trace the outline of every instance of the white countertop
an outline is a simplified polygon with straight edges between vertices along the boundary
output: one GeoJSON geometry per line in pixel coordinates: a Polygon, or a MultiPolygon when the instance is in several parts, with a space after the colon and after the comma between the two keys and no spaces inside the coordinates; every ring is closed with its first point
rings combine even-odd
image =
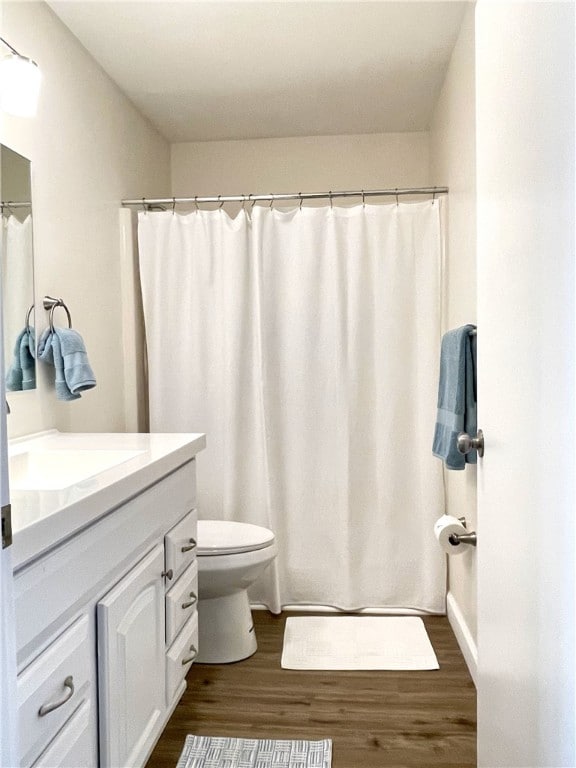
{"type": "Polygon", "coordinates": [[[63,433],[52,431],[11,441],[9,447],[10,459],[18,461],[22,454],[30,453],[54,456],[75,457],[81,462],[84,455],[90,462],[90,451],[95,457],[100,450],[107,461],[102,462],[94,475],[89,472],[65,487],[49,487],[50,483],[39,483],[41,489],[30,489],[29,482],[25,490],[11,489],[13,543],[12,552],[12,563],[15,570],[85,527],[195,457],[206,445],[205,435],[200,433],[147,434],[141,433],[63,433]],[[121,458],[120,463],[113,463],[116,456],[121,458]]]}

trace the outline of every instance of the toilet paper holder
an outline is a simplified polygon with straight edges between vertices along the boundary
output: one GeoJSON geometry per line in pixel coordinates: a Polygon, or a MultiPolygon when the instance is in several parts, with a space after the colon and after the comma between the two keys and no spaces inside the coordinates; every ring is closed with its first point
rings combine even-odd
{"type": "MultiPolygon", "coordinates": [[[[472,546],[477,546],[477,536],[476,532],[471,532],[464,534],[456,534],[454,533],[449,536],[448,540],[452,546],[458,546],[461,544],[468,544],[472,546]]],[[[465,528],[466,526],[466,517],[460,517],[459,520],[465,528]]]]}

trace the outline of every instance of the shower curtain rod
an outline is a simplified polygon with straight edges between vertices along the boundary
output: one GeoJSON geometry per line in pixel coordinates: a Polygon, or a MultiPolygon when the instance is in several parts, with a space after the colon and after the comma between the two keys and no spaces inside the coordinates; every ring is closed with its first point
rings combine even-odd
{"type": "Polygon", "coordinates": [[[285,200],[330,199],[348,197],[364,197],[385,196],[416,195],[433,195],[448,194],[448,187],[423,187],[419,188],[402,188],[375,190],[336,191],[308,193],[301,192],[297,193],[230,195],[160,198],[145,198],[121,201],[123,206],[171,205],[182,204],[241,202],[251,202],[285,200]]]}

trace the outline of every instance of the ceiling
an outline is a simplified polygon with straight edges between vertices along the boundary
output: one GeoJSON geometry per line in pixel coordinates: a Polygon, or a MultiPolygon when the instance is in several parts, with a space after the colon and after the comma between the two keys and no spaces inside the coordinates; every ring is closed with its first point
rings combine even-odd
{"type": "Polygon", "coordinates": [[[467,3],[463,2],[385,2],[325,2],[288,0],[264,2],[207,0],[203,2],[162,0],[49,0],[49,5],[134,104],[170,142],[427,130],[467,3]]]}

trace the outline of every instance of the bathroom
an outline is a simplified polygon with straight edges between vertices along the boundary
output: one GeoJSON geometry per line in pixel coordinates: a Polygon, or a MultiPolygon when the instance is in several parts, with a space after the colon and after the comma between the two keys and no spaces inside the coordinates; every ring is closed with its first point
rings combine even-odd
{"type": "MultiPolygon", "coordinates": [[[[303,114],[285,114],[286,127],[249,132],[242,103],[228,102],[227,126],[217,134],[206,115],[201,139],[165,138],[107,75],[107,45],[113,46],[113,4],[0,2],[1,37],[38,63],[43,75],[38,113],[34,119],[0,114],[1,143],[31,160],[34,219],[34,279],[36,308],[46,295],[63,297],[87,346],[99,384],[74,404],[57,401],[48,369],[38,365],[36,390],[8,395],[7,437],[11,440],[53,428],[65,433],[131,433],[147,430],[141,328],[133,321],[137,312],[127,256],[133,236],[122,200],[278,192],[385,189],[444,186],[445,280],[442,331],[472,322],[478,326],[479,424],[486,438],[486,452],[478,467],[446,474],[447,510],[479,533],[477,550],[449,560],[447,618],[478,694],[478,766],[575,766],[574,738],[574,462],[569,449],[574,441],[574,82],[573,77],[574,21],[571,3],[480,3],[448,3],[441,43],[447,48],[436,88],[421,122],[407,127],[391,119],[363,125],[361,103],[349,127],[316,129],[306,118],[316,97],[302,96],[303,114]],[[84,31],[108,22],[110,36],[99,31],[99,63],[65,26],[66,6],[78,11],[84,31]]],[[[234,26],[244,6],[259,9],[264,30],[268,7],[297,9],[300,4],[200,3],[199,13],[218,14],[224,41],[204,74],[218,95],[217,69],[249,73],[234,26]]],[[[160,125],[168,103],[148,79],[135,77],[131,90],[154,104],[156,122],[160,125]]],[[[288,71],[268,49],[265,72],[277,107],[288,71]]],[[[399,26],[420,4],[391,2],[399,26]]],[[[337,77],[346,65],[335,55],[325,63],[327,77],[337,77]]],[[[305,3],[317,10],[320,29],[332,3],[305,3]]],[[[298,23],[283,21],[293,31],[292,48],[298,53],[298,23]]],[[[170,26],[157,25],[155,32],[165,45],[170,26]]],[[[48,315],[37,308],[36,327],[45,328],[48,315]]],[[[379,3],[359,3],[358,19],[379,3]]],[[[218,111],[204,93],[204,112],[218,111]]],[[[164,18],[169,19],[170,4],[164,3],[164,18]]]]}

